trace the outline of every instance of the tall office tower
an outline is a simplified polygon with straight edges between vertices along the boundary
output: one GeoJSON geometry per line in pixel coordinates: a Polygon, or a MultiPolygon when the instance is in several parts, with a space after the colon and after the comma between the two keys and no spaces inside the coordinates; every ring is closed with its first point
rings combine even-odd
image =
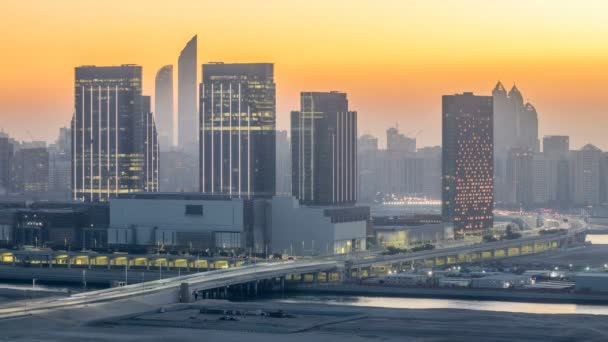
{"type": "Polygon", "coordinates": [[[160,166],[158,133],[156,126],[155,117],[151,110],[151,96],[142,96],[142,111],[144,118],[145,135],[142,140],[143,140],[145,148],[144,153],[144,173],[145,177],[144,186],[144,191],[151,192],[159,192],[159,166],[160,166]]]}
{"type": "Polygon", "coordinates": [[[197,118],[198,114],[197,107],[197,36],[195,35],[186,45],[180,54],[178,61],[178,146],[185,151],[192,154],[196,153],[198,145],[197,118]]]}
{"type": "Polygon", "coordinates": [[[514,84],[508,95],[508,99],[510,103],[511,109],[516,118],[517,122],[515,142],[512,147],[527,149],[531,151],[538,152],[539,148],[538,131],[538,119],[536,109],[529,103],[524,103],[523,96],[517,87],[514,84]]]}
{"type": "Polygon", "coordinates": [[[507,155],[509,150],[516,145],[517,131],[517,118],[512,104],[502,83],[498,82],[492,92],[493,98],[494,120],[494,145],[495,157],[507,155]]]}
{"type": "Polygon", "coordinates": [[[292,193],[304,204],[314,205],[355,204],[357,197],[357,113],[348,109],[347,93],[333,92],[301,92],[301,108],[299,112],[295,111],[291,113],[292,159],[292,193]]]}
{"type": "Polygon", "coordinates": [[[14,147],[10,139],[6,133],[0,132],[0,195],[5,194],[10,191],[12,162],[13,160],[14,147]]]}
{"type": "Polygon", "coordinates": [[[492,92],[493,98],[494,120],[494,185],[495,199],[499,202],[508,202],[508,196],[509,189],[506,180],[508,152],[512,147],[516,146],[517,134],[517,117],[514,111],[506,90],[501,82],[498,82],[492,92]]]}
{"type": "Polygon", "coordinates": [[[105,201],[114,196],[124,193],[143,191],[156,191],[145,175],[157,174],[157,162],[147,162],[146,153],[150,136],[147,127],[150,123],[149,99],[145,104],[141,93],[142,67],[133,65],[104,67],[90,66],[76,67],[75,72],[75,112],[72,122],[72,186],[73,198],[88,201],[105,201]]]}
{"type": "Polygon", "coordinates": [[[155,80],[155,104],[154,109],[159,139],[159,147],[164,151],[170,150],[170,148],[174,145],[173,136],[173,65],[165,65],[158,70],[155,80]]]}
{"type": "Polygon", "coordinates": [[[275,167],[276,149],[275,145],[276,105],[276,94],[272,63],[234,64],[214,63],[203,65],[200,104],[201,113],[200,118],[200,190],[205,193],[214,194],[224,194],[236,197],[272,197],[275,193],[275,167]]]}
{"type": "Polygon", "coordinates": [[[389,152],[410,153],[414,153],[416,150],[416,139],[408,137],[405,135],[399,132],[398,128],[390,128],[386,130],[387,144],[387,149],[389,152]]]}
{"type": "Polygon", "coordinates": [[[533,189],[534,181],[533,183],[534,165],[533,158],[534,156],[532,152],[526,149],[518,148],[514,148],[509,151],[509,156],[507,162],[507,182],[509,193],[509,199],[508,203],[517,205],[526,208],[530,207],[533,203],[533,198],[534,194],[533,189]]]}
{"type": "Polygon", "coordinates": [[[291,147],[290,138],[287,131],[277,131],[276,134],[276,193],[283,195],[291,195],[291,147]]]}
{"type": "Polygon", "coordinates": [[[588,144],[576,151],[571,151],[570,156],[570,163],[571,190],[573,203],[576,205],[594,205],[600,203],[601,184],[600,167],[602,156],[602,151],[593,145],[588,144]]]}
{"type": "Polygon", "coordinates": [[[538,136],[538,116],[536,110],[534,106],[528,102],[524,105],[524,109],[520,117],[520,126],[519,130],[520,134],[519,138],[520,140],[520,146],[524,147],[531,151],[536,152],[540,152],[540,142],[538,136]]]}
{"type": "Polygon", "coordinates": [[[547,155],[565,158],[569,151],[569,136],[550,135],[548,136],[544,136],[543,141],[543,153],[547,155]]]}
{"type": "Polygon", "coordinates": [[[12,181],[15,190],[20,193],[44,193],[48,191],[49,185],[49,154],[46,147],[27,147],[22,148],[15,152],[13,166],[12,170],[13,174],[12,181]]]}
{"type": "Polygon", "coordinates": [[[472,235],[483,235],[493,224],[493,102],[492,96],[476,96],[471,93],[443,96],[442,111],[442,213],[445,220],[453,222],[455,235],[461,237],[472,235]]]}

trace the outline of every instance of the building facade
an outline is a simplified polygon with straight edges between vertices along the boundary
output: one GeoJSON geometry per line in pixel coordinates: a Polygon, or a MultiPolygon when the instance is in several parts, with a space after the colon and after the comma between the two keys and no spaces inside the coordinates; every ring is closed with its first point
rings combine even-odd
{"type": "Polygon", "coordinates": [[[489,96],[476,96],[471,93],[443,96],[442,111],[442,214],[445,220],[453,223],[455,236],[462,237],[469,235],[482,235],[493,225],[493,99],[489,96]]]}
{"type": "Polygon", "coordinates": [[[46,193],[49,189],[49,150],[45,147],[27,147],[19,149],[15,153],[12,168],[13,175],[12,179],[14,190],[19,193],[46,193]]]}
{"type": "Polygon", "coordinates": [[[588,144],[576,151],[571,151],[570,156],[570,175],[571,179],[570,186],[570,192],[572,195],[572,201],[574,205],[581,206],[595,205],[600,203],[601,193],[602,177],[600,173],[603,154],[600,149],[593,145],[588,144]]]}
{"type": "Polygon", "coordinates": [[[567,157],[569,150],[569,136],[549,135],[551,136],[543,136],[543,152],[547,155],[563,158],[567,157]]]}
{"type": "Polygon", "coordinates": [[[200,191],[209,194],[224,194],[234,197],[271,197],[275,194],[276,140],[276,87],[274,81],[274,65],[269,63],[237,64],[212,63],[203,65],[203,80],[200,93],[200,177],[200,191]]]}
{"type": "Polygon", "coordinates": [[[390,152],[395,152],[400,153],[411,154],[415,153],[416,149],[416,138],[411,138],[399,132],[398,128],[390,128],[386,130],[387,146],[387,150],[390,152]]]}
{"type": "Polygon", "coordinates": [[[291,195],[291,188],[292,184],[291,177],[291,142],[287,131],[276,131],[276,193],[279,195],[283,195],[287,196],[291,195]]]}
{"type": "Polygon", "coordinates": [[[10,192],[11,186],[11,181],[10,183],[11,175],[12,163],[13,159],[14,147],[8,135],[0,133],[0,194],[5,194],[10,192]]]}
{"type": "Polygon", "coordinates": [[[351,204],[356,202],[357,194],[357,112],[349,111],[346,93],[333,92],[301,92],[301,111],[295,111],[291,113],[292,159],[292,192],[303,204],[318,205],[351,204]]]}
{"type": "Polygon", "coordinates": [[[149,108],[149,97],[145,101],[141,93],[142,67],[133,65],[105,67],[89,66],[77,67],[75,71],[75,112],[72,122],[72,194],[74,200],[97,201],[106,201],[110,198],[119,194],[137,191],[157,191],[158,177],[158,146],[153,117],[149,108]]]}
{"type": "Polygon", "coordinates": [[[178,141],[178,146],[188,153],[195,154],[198,144],[197,117],[197,37],[195,34],[180,53],[178,60],[178,141]]]}
{"type": "Polygon", "coordinates": [[[159,148],[164,151],[168,150],[174,145],[173,136],[173,107],[174,103],[173,96],[173,65],[165,65],[158,70],[155,80],[155,96],[154,100],[155,104],[154,109],[159,138],[159,148]]]}

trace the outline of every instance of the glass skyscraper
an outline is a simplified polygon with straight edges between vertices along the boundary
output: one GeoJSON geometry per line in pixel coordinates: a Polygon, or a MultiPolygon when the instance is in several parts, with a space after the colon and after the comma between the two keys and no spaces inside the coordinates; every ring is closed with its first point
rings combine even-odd
{"type": "Polygon", "coordinates": [[[275,193],[275,156],[276,94],[273,72],[273,63],[236,64],[212,63],[202,65],[202,83],[200,87],[200,134],[199,143],[200,159],[200,191],[210,194],[224,194],[235,197],[272,197],[275,193]]]}
{"type": "Polygon", "coordinates": [[[443,96],[442,135],[442,213],[445,220],[453,222],[455,235],[460,238],[469,235],[481,236],[493,225],[493,96],[476,96],[471,93],[464,94],[443,96]]]}
{"type": "Polygon", "coordinates": [[[301,92],[301,110],[291,112],[292,165],[292,194],[304,204],[313,205],[355,204],[357,196],[357,113],[348,109],[348,101],[346,93],[333,92],[301,92]]]}
{"type": "Polygon", "coordinates": [[[75,113],[72,120],[72,182],[73,198],[86,201],[105,201],[114,196],[124,193],[144,191],[158,191],[158,143],[154,120],[150,108],[150,99],[141,95],[142,66],[130,65],[108,67],[84,66],[75,68],[75,113]]]}
{"type": "Polygon", "coordinates": [[[178,146],[182,149],[189,153],[195,153],[198,139],[196,122],[197,117],[197,37],[195,34],[181,52],[178,61],[178,146]]]}
{"type": "Polygon", "coordinates": [[[158,70],[155,80],[155,106],[154,110],[157,123],[157,127],[159,134],[160,148],[164,151],[168,150],[174,145],[173,138],[173,65],[166,65],[158,70]]]}

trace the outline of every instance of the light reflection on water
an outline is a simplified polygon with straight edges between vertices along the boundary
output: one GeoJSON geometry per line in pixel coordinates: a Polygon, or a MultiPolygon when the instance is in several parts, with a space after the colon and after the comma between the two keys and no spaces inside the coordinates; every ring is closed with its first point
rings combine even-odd
{"type": "Polygon", "coordinates": [[[586,237],[586,242],[590,242],[593,244],[602,244],[607,245],[608,243],[608,235],[604,234],[588,234],[586,237]]]}
{"type": "Polygon", "coordinates": [[[286,299],[275,299],[274,301],[285,303],[320,303],[338,305],[412,309],[456,309],[477,310],[543,314],[585,314],[608,315],[608,306],[583,305],[577,304],[543,303],[515,302],[444,299],[410,298],[380,297],[352,296],[348,297],[324,296],[294,296],[286,299]]]}

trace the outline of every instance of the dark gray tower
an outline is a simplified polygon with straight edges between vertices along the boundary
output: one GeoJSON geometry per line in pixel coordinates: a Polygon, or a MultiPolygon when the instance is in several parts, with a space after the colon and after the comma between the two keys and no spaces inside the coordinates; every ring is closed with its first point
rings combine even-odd
{"type": "Polygon", "coordinates": [[[275,158],[276,94],[272,63],[236,64],[212,63],[203,65],[200,95],[200,190],[205,193],[214,194],[223,194],[235,197],[272,197],[275,193],[275,158]]]}
{"type": "Polygon", "coordinates": [[[142,66],[128,65],[106,67],[84,66],[75,68],[75,114],[72,120],[72,182],[73,198],[88,201],[104,201],[123,193],[146,191],[157,191],[158,178],[157,139],[153,137],[157,132],[149,130],[149,126],[154,124],[148,96],[145,101],[141,93],[142,66]]]}
{"type": "Polygon", "coordinates": [[[442,213],[445,220],[453,222],[455,235],[460,238],[469,235],[483,235],[493,223],[493,98],[489,96],[476,96],[471,93],[464,93],[460,95],[443,96],[442,142],[442,213]]]}
{"type": "Polygon", "coordinates": [[[173,65],[166,65],[158,70],[155,80],[155,106],[154,108],[157,127],[159,134],[159,146],[163,151],[168,150],[173,146],[173,104],[173,65]]]}
{"type": "Polygon", "coordinates": [[[304,204],[315,205],[354,204],[357,198],[357,112],[349,111],[346,93],[333,92],[301,92],[301,111],[291,113],[292,157],[292,194],[304,204]]]}
{"type": "Polygon", "coordinates": [[[197,36],[195,35],[186,45],[180,54],[178,61],[178,146],[188,153],[196,154],[198,136],[197,127],[197,36]]]}

